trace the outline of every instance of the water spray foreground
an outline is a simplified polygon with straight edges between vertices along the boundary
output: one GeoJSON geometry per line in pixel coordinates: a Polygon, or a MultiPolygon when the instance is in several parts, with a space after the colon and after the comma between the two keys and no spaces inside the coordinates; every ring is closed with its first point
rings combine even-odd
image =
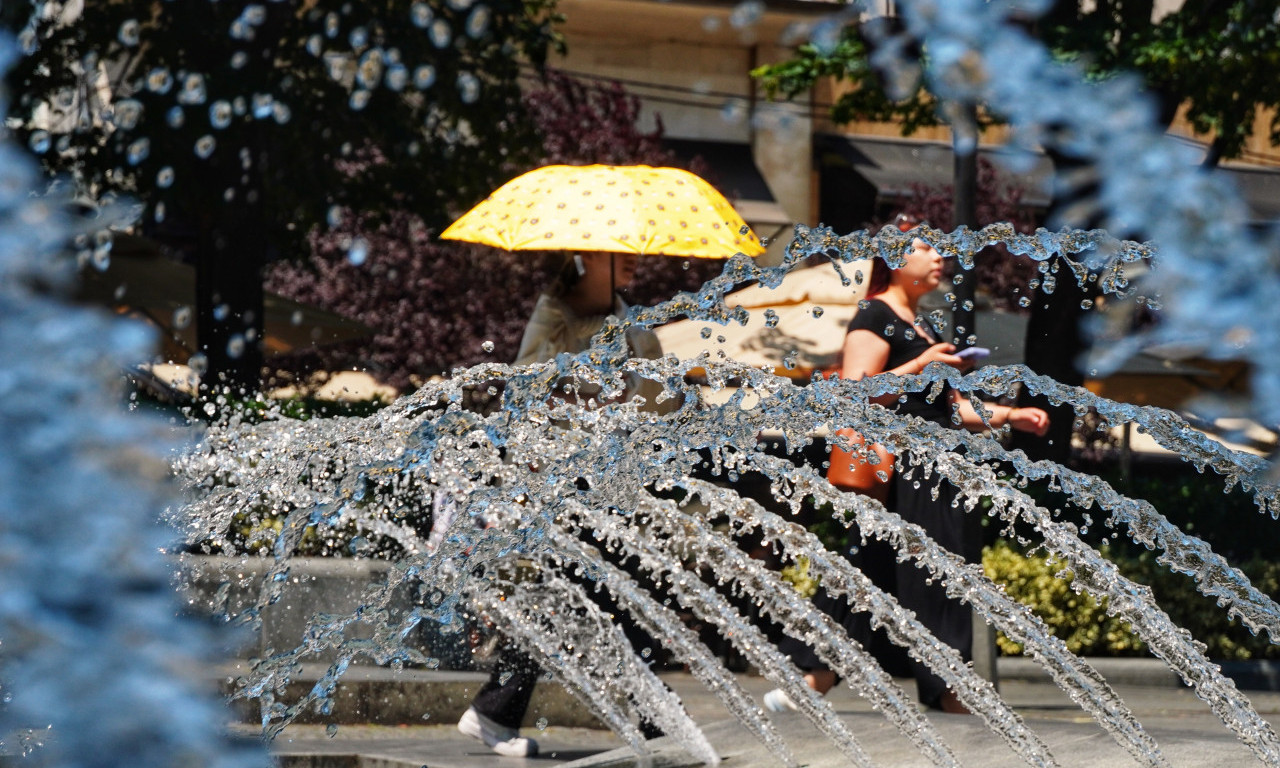
{"type": "MultiPolygon", "coordinates": [[[[528,367],[484,366],[456,372],[365,419],[282,420],[211,427],[203,446],[177,464],[193,496],[178,518],[192,541],[217,541],[246,509],[259,519],[283,518],[282,531],[270,548],[274,564],[256,604],[237,618],[252,624],[265,606],[288,597],[290,558],[304,538],[375,541],[397,557],[386,583],[371,589],[349,615],[317,617],[300,646],[259,660],[235,695],[260,699],[265,730],[276,733],[306,708],[322,707],[351,662],[434,664],[405,641],[419,621],[456,625],[468,614],[492,619],[638,752],[646,749],[639,723],[654,723],[704,763],[719,760],[678,702],[645,664],[649,649],[632,648],[595,593],[604,593],[705,683],[782,764],[795,763],[774,728],[682,619],[684,613],[715,627],[740,654],[797,702],[802,712],[856,765],[870,763],[854,736],[741,608],[743,598],[787,633],[803,639],[935,764],[956,764],[950,750],[908,696],[844,630],[739,546],[743,536],[757,536],[791,562],[803,556],[829,592],[841,596],[936,674],[1015,752],[1032,765],[1056,765],[1046,746],[953,649],[935,639],[916,618],[808,531],[739,492],[737,481],[748,474],[767,477],[772,497],[797,512],[805,502],[831,509],[836,520],[890,545],[1028,650],[1077,704],[1142,764],[1164,765],[1160,750],[1099,673],[981,573],[878,502],[834,489],[817,469],[764,450],[758,435],[772,429],[791,453],[817,435],[848,424],[909,460],[922,480],[936,474],[958,488],[958,507],[1027,529],[1064,563],[1074,588],[1106,601],[1265,764],[1280,763],[1280,740],[1249,702],[1153,600],[1149,589],[1126,579],[1068,523],[1027,495],[1018,482],[1050,480],[1081,510],[1095,509],[1101,523],[1160,553],[1161,564],[1194,577],[1199,589],[1256,632],[1280,629],[1277,606],[1206,545],[1173,526],[1146,502],[1125,497],[1100,479],[1002,448],[1000,430],[974,435],[910,419],[871,402],[878,395],[939,391],[944,383],[970,396],[1000,397],[1019,386],[1100,415],[1106,425],[1134,422],[1186,461],[1252,491],[1261,513],[1274,514],[1279,500],[1262,459],[1226,450],[1167,411],[1113,403],[1016,368],[989,368],[967,375],[937,365],[914,377],[876,376],[861,381],[817,380],[807,385],[730,362],[626,359],[625,330],[687,315],[714,323],[743,319],[723,304],[724,291],[749,279],[775,285],[787,268],[763,269],[738,259],[702,290],[607,324],[587,352],[528,367]],[[302,700],[287,701],[277,694],[303,663],[323,652],[337,655],[328,675],[302,700]],[[668,407],[620,397],[636,377],[663,383],[668,407]],[[427,542],[430,514],[446,500],[457,509],[439,545],[427,542]],[[737,388],[719,405],[684,377],[691,367],[705,368],[710,389],[737,388]],[[495,407],[485,414],[463,407],[471,389],[493,394],[495,407]]],[[[1109,291],[1129,291],[1124,265],[1153,256],[1151,247],[1110,241],[1100,232],[1017,234],[995,225],[979,233],[923,232],[943,252],[967,254],[996,238],[1041,261],[1106,246],[1117,255],[1102,273],[1109,291]]],[[[844,268],[867,257],[900,260],[911,236],[891,230],[845,236],[800,228],[788,263],[822,251],[844,268]]]]}

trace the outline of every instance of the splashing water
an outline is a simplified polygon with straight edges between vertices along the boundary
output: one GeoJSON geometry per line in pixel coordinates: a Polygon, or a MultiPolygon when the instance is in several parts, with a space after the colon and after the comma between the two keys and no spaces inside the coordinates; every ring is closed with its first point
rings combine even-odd
{"type": "MultiPolygon", "coordinates": [[[[710,624],[799,704],[801,710],[857,765],[868,765],[867,755],[825,702],[722,592],[743,595],[822,657],[935,764],[955,764],[952,752],[888,675],[840,627],[740,550],[734,537],[754,531],[792,558],[804,556],[824,583],[945,679],[964,703],[1030,765],[1056,764],[1045,745],[984,681],[894,600],[802,528],[738,494],[733,481],[750,472],[768,477],[774,497],[798,510],[806,498],[831,505],[838,519],[892,545],[1027,648],[1071,697],[1142,764],[1165,765],[1161,751],[1098,672],[982,574],[876,501],[836,491],[818,471],[761,451],[757,435],[772,428],[793,453],[819,433],[848,423],[912,461],[925,477],[937,473],[957,487],[965,512],[989,497],[993,517],[1030,526],[1075,575],[1075,587],[1102,599],[1188,684],[1263,762],[1280,765],[1280,739],[1196,644],[1155,604],[1148,589],[1122,578],[1115,567],[1021,490],[999,480],[991,464],[1004,461],[1023,479],[1051,479],[1082,508],[1096,505],[1136,541],[1161,552],[1160,562],[1184,574],[1252,629],[1280,638],[1277,606],[1202,542],[1179,531],[1147,503],[1125,497],[1099,479],[1008,451],[993,437],[917,423],[870,402],[885,393],[940,392],[944,382],[965,393],[1001,396],[1016,386],[1098,412],[1107,425],[1134,422],[1188,461],[1252,490],[1262,513],[1280,510],[1280,490],[1264,479],[1265,461],[1226,450],[1166,411],[1112,403],[1014,366],[963,375],[939,365],[909,378],[883,375],[857,382],[817,380],[807,386],[732,362],[626,359],[625,332],[686,316],[710,323],[742,322],[741,309],[725,306],[724,293],[747,279],[776,285],[789,266],[766,270],[738,257],[700,291],[608,321],[587,351],[530,367],[478,366],[426,387],[365,418],[212,426],[201,449],[176,463],[193,492],[180,518],[192,540],[214,540],[248,506],[286,521],[272,551],[275,573],[283,575],[302,536],[341,536],[341,528],[392,542],[401,554],[385,583],[370,589],[357,612],[313,624],[303,645],[259,661],[238,696],[261,698],[264,727],[272,733],[333,691],[331,683],[292,703],[276,698],[297,664],[322,650],[338,653],[329,683],[362,656],[377,663],[423,660],[402,638],[420,621],[455,622],[462,608],[491,616],[639,751],[644,748],[636,723],[656,721],[696,758],[716,762],[705,740],[589,596],[602,588],[723,696],[730,711],[784,763],[793,763],[784,742],[685,628],[670,602],[710,624]],[[429,547],[411,510],[427,509],[447,497],[459,510],[438,547],[429,547]],[[679,407],[663,415],[638,398],[615,402],[635,376],[662,383],[679,407]],[[376,629],[374,639],[348,637],[357,622],[388,615],[405,587],[422,596],[420,607],[376,629]],[[486,416],[463,408],[466,389],[506,383],[494,410],[486,416]],[[712,390],[741,384],[726,403],[714,404],[683,377],[692,366],[704,368],[712,390]],[[637,563],[647,582],[606,562],[622,555],[637,563]],[[517,560],[536,563],[537,581],[512,577],[517,560]],[[579,402],[577,391],[597,392],[598,401],[579,402]],[[707,523],[726,521],[728,533],[707,523]]],[[[962,258],[996,239],[1038,260],[1105,248],[1115,256],[1104,269],[1112,293],[1129,292],[1124,265],[1160,256],[1151,245],[1112,241],[1102,231],[1016,234],[1004,224],[975,232],[923,234],[942,251],[962,258]]],[[[828,230],[797,227],[788,265],[817,253],[831,254],[833,269],[867,257],[900,260],[912,237],[894,230],[838,236],[828,230]]],[[[258,602],[239,618],[250,623],[287,589],[287,580],[268,576],[258,602]]]]}
{"type": "MultiPolygon", "coordinates": [[[[70,200],[32,194],[40,179],[35,165],[4,136],[0,142],[0,436],[0,635],[4,647],[0,659],[0,748],[9,762],[21,757],[46,765],[167,767],[178,764],[230,768],[263,764],[268,759],[259,745],[234,744],[222,736],[225,711],[213,694],[173,671],[213,659],[221,643],[199,622],[179,616],[179,602],[171,586],[171,565],[159,551],[174,535],[156,523],[161,509],[173,500],[173,490],[155,482],[165,474],[165,447],[175,440],[157,425],[122,411],[118,387],[118,368],[140,358],[152,341],[144,327],[67,303],[64,296],[75,280],[75,260],[66,245],[85,232],[67,217],[70,200]]],[[[12,42],[0,36],[0,72],[9,62],[12,42]]]]}
{"type": "MultiPolygon", "coordinates": [[[[1015,384],[1100,413],[1107,424],[1136,423],[1187,460],[1253,492],[1261,513],[1280,512],[1273,466],[1212,444],[1171,413],[1111,403],[1012,367],[963,376],[939,368],[915,377],[815,383],[805,388],[742,366],[697,360],[713,389],[743,385],[727,404],[713,405],[683,379],[691,361],[626,361],[624,331],[683,315],[718,324],[746,319],[723,303],[724,291],[750,278],[775,286],[783,274],[737,259],[708,287],[605,327],[589,352],[526,368],[483,365],[426,388],[367,419],[218,425],[176,463],[191,500],[172,515],[191,541],[216,540],[245,509],[286,521],[272,548],[273,569],[240,621],[253,626],[265,606],[287,595],[290,559],[307,533],[387,540],[401,553],[385,582],[370,588],[352,614],[317,617],[300,645],[258,662],[236,695],[260,699],[268,734],[328,696],[353,660],[428,662],[404,638],[421,621],[455,625],[463,608],[498,616],[526,649],[558,670],[597,715],[642,750],[637,721],[649,717],[706,763],[717,760],[706,741],[600,614],[588,592],[603,588],[723,696],[730,710],[784,763],[795,762],[768,722],[693,637],[664,597],[719,628],[857,765],[867,756],[827,705],[716,587],[747,595],[790,632],[808,640],[936,765],[955,762],[946,745],[866,653],[774,576],[742,556],[732,536],[704,525],[712,517],[727,520],[732,535],[754,530],[791,555],[806,557],[831,591],[842,595],[932,668],[1015,752],[1034,765],[1054,764],[1046,748],[994,692],[893,600],[803,530],[734,492],[731,481],[749,471],[769,477],[776,497],[796,507],[813,496],[867,536],[886,540],[1028,648],[1072,697],[1142,763],[1164,765],[1159,749],[1096,672],[980,574],[876,502],[837,493],[814,471],[761,452],[756,435],[777,428],[791,450],[821,430],[849,424],[958,486],[966,511],[988,496],[995,516],[1031,526],[1076,575],[1075,585],[1101,598],[1201,695],[1262,762],[1280,764],[1277,734],[1150,598],[1020,490],[999,482],[986,462],[1006,462],[1025,479],[1053,479],[1082,509],[1093,505],[1249,627],[1277,639],[1277,606],[1206,545],[1174,528],[1146,503],[1125,497],[1097,479],[1005,451],[995,440],[909,423],[868,400],[885,392],[936,391],[944,380],[962,391],[1001,394],[1015,384]],[[660,381],[681,406],[666,416],[610,400],[632,374],[660,381]],[[298,662],[320,652],[337,652],[327,676],[300,702],[277,699],[298,662]],[[437,545],[426,541],[413,516],[446,497],[462,511],[437,545]],[[464,410],[467,387],[488,387],[497,379],[506,383],[497,410],[486,415],[464,410]],[[558,395],[564,379],[601,388],[601,406],[588,409],[558,395]],[[632,556],[658,591],[598,557],[602,549],[632,556]],[[513,560],[537,563],[537,583],[511,578],[513,560]],[[400,611],[404,587],[418,594],[420,605],[400,611]],[[373,621],[374,637],[356,636],[353,627],[373,621]]],[[[1276,355],[1275,247],[1247,237],[1232,210],[1234,195],[1212,177],[1191,171],[1151,127],[1150,104],[1125,81],[1087,87],[1006,20],[1019,3],[903,1],[908,31],[934,53],[927,73],[939,97],[983,102],[1010,119],[1018,147],[1047,140],[1046,123],[1076,137],[1076,153],[1097,163],[1110,224],[1141,227],[1162,249],[1151,291],[1171,301],[1155,340],[1198,341],[1253,361],[1257,412],[1268,424],[1280,420],[1280,355],[1276,355]],[[1243,346],[1222,343],[1243,325],[1259,329],[1243,346]],[[1221,280],[1202,280],[1207,264],[1221,280]]],[[[153,592],[155,564],[136,552],[125,568],[107,552],[74,548],[62,533],[89,523],[149,540],[148,489],[115,487],[103,509],[104,458],[127,429],[62,410],[66,401],[29,401],[5,398],[6,434],[26,437],[4,466],[13,479],[57,475],[57,483],[6,482],[6,520],[30,542],[49,543],[44,571],[24,571],[26,551],[4,556],[6,611],[22,603],[126,607],[153,592]],[[33,486],[53,493],[36,501],[20,494],[33,486]]],[[[6,659],[34,660],[40,675],[5,674],[14,691],[73,684],[85,695],[74,661],[90,660],[105,675],[102,698],[119,711],[121,690],[160,696],[165,733],[124,744],[101,735],[93,707],[59,708],[60,694],[2,710],[60,724],[72,752],[154,765],[175,763],[168,753],[133,756],[117,750],[155,748],[219,758],[210,714],[157,672],[156,657],[123,651],[112,625],[82,645],[8,648],[6,659]]],[[[104,324],[57,314],[9,290],[48,278],[9,280],[46,266],[34,258],[12,273],[10,257],[42,251],[7,246],[56,233],[24,195],[31,182],[6,155],[0,192],[6,336],[4,386],[31,396],[72,393],[79,404],[84,371],[58,369],[63,386],[47,387],[49,372],[25,370],[32,334],[75,361],[82,347],[138,355],[142,341],[113,336],[104,324]]],[[[975,232],[925,233],[941,252],[968,265],[982,245],[996,241],[1036,260],[1085,253],[1108,293],[1128,293],[1124,264],[1157,257],[1154,246],[1115,242],[1096,232],[1016,234],[1005,224],[975,232]]],[[[787,264],[812,254],[831,253],[836,269],[856,258],[900,259],[907,241],[895,231],[846,235],[799,227],[787,264]]],[[[170,642],[200,648],[203,640],[149,602],[147,629],[170,642]]],[[[154,87],[190,107],[210,98],[200,74],[175,83],[162,71],[154,87]]],[[[458,37],[449,24],[414,8],[413,21],[442,46],[458,37]]],[[[135,102],[115,104],[115,128],[128,131],[139,117],[135,102]]],[[[892,74],[918,65],[892,59],[902,45],[885,47],[875,63],[892,74]]],[[[433,66],[418,65],[411,83],[425,92],[438,78],[433,66]]],[[[290,108],[278,100],[253,116],[287,122],[290,108]]],[[[475,100],[475,79],[465,72],[455,82],[462,99],[475,100]]],[[[120,44],[138,46],[140,28],[129,23],[118,30],[120,44]]],[[[202,158],[220,150],[211,134],[191,145],[202,158]]],[[[467,34],[482,34],[487,20],[479,9],[468,17],[467,34]]],[[[47,614],[17,611],[4,622],[36,622],[47,614]]],[[[398,92],[406,77],[388,70],[382,82],[398,92]]],[[[233,34],[250,35],[255,21],[247,14],[233,34]]],[[[335,77],[346,78],[348,60],[336,58],[335,77]]],[[[378,86],[372,58],[363,84],[378,86]]]]}

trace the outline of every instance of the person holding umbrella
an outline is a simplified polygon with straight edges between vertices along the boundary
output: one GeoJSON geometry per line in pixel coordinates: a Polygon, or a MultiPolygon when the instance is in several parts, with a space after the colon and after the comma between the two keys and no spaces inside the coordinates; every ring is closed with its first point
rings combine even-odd
{"type": "MultiPolygon", "coordinates": [[[[576,353],[587,349],[609,314],[624,316],[628,307],[614,287],[624,287],[633,279],[639,256],[606,252],[575,253],[566,259],[554,283],[540,295],[524,333],[515,364],[522,365],[552,360],[560,353],[576,353]]],[[[536,661],[510,643],[504,643],[488,680],[458,723],[459,731],[485,742],[496,753],[507,756],[535,756],[538,750],[536,741],[518,734],[540,672],[536,661]]],[[[626,334],[632,357],[660,357],[662,350],[653,331],[633,329],[626,334]]],[[[650,404],[662,385],[639,378],[628,381],[627,396],[643,393],[650,404]]],[[[635,647],[653,644],[633,623],[623,627],[635,647]]],[[[579,395],[590,399],[593,393],[585,387],[578,387],[579,395]]],[[[606,608],[621,616],[613,605],[606,608]]],[[[675,408],[674,400],[663,408],[675,408]]]]}
{"type": "MultiPolygon", "coordinates": [[[[530,364],[585,350],[610,314],[623,318],[628,308],[616,292],[632,280],[640,256],[725,259],[737,253],[758,257],[765,249],[731,204],[705,180],[683,169],[650,166],[552,165],[535,169],[504,184],[441,233],[441,238],[480,243],[511,251],[562,250],[568,254],[554,284],[540,295],[524,333],[515,364],[530,364]]],[[[464,733],[480,739],[500,755],[529,756],[538,753],[536,741],[518,735],[539,671],[535,661],[507,642],[491,676],[457,726],[464,733]]],[[[629,329],[626,337],[632,357],[660,357],[661,346],[652,330],[629,329]]],[[[656,407],[661,383],[629,377],[624,397],[644,396],[646,407],[656,407]]],[[[629,621],[622,627],[637,649],[653,642],[629,621]]],[[[593,392],[581,385],[576,394],[590,402],[593,392]]],[[[641,725],[647,736],[658,735],[652,727],[641,725]]],[[[673,399],[661,408],[675,408],[679,402],[673,399]]]]}

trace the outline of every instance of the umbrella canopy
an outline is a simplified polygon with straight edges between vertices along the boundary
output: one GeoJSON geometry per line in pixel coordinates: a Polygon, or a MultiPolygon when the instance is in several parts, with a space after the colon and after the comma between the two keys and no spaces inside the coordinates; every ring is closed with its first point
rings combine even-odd
{"type": "Polygon", "coordinates": [[[508,250],[551,250],[594,251],[705,258],[728,258],[740,252],[753,257],[765,252],[760,242],[731,204],[705,180],[683,169],[645,166],[576,166],[552,165],[533,170],[508,182],[448,227],[439,237],[485,244],[508,250]]]}

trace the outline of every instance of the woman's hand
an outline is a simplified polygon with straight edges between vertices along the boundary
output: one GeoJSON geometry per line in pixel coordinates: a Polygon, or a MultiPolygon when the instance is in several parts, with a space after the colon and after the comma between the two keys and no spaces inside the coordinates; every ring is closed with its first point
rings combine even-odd
{"type": "Polygon", "coordinates": [[[1019,408],[1015,407],[1010,409],[1007,415],[1006,423],[1012,428],[1019,431],[1031,433],[1037,436],[1043,436],[1049,428],[1049,416],[1043,409],[1031,407],[1019,408]]]}
{"type": "Polygon", "coordinates": [[[933,345],[912,361],[920,369],[915,373],[921,373],[927,365],[933,362],[939,362],[963,371],[971,367],[973,362],[953,354],[956,348],[953,344],[942,342],[933,345]]]}

